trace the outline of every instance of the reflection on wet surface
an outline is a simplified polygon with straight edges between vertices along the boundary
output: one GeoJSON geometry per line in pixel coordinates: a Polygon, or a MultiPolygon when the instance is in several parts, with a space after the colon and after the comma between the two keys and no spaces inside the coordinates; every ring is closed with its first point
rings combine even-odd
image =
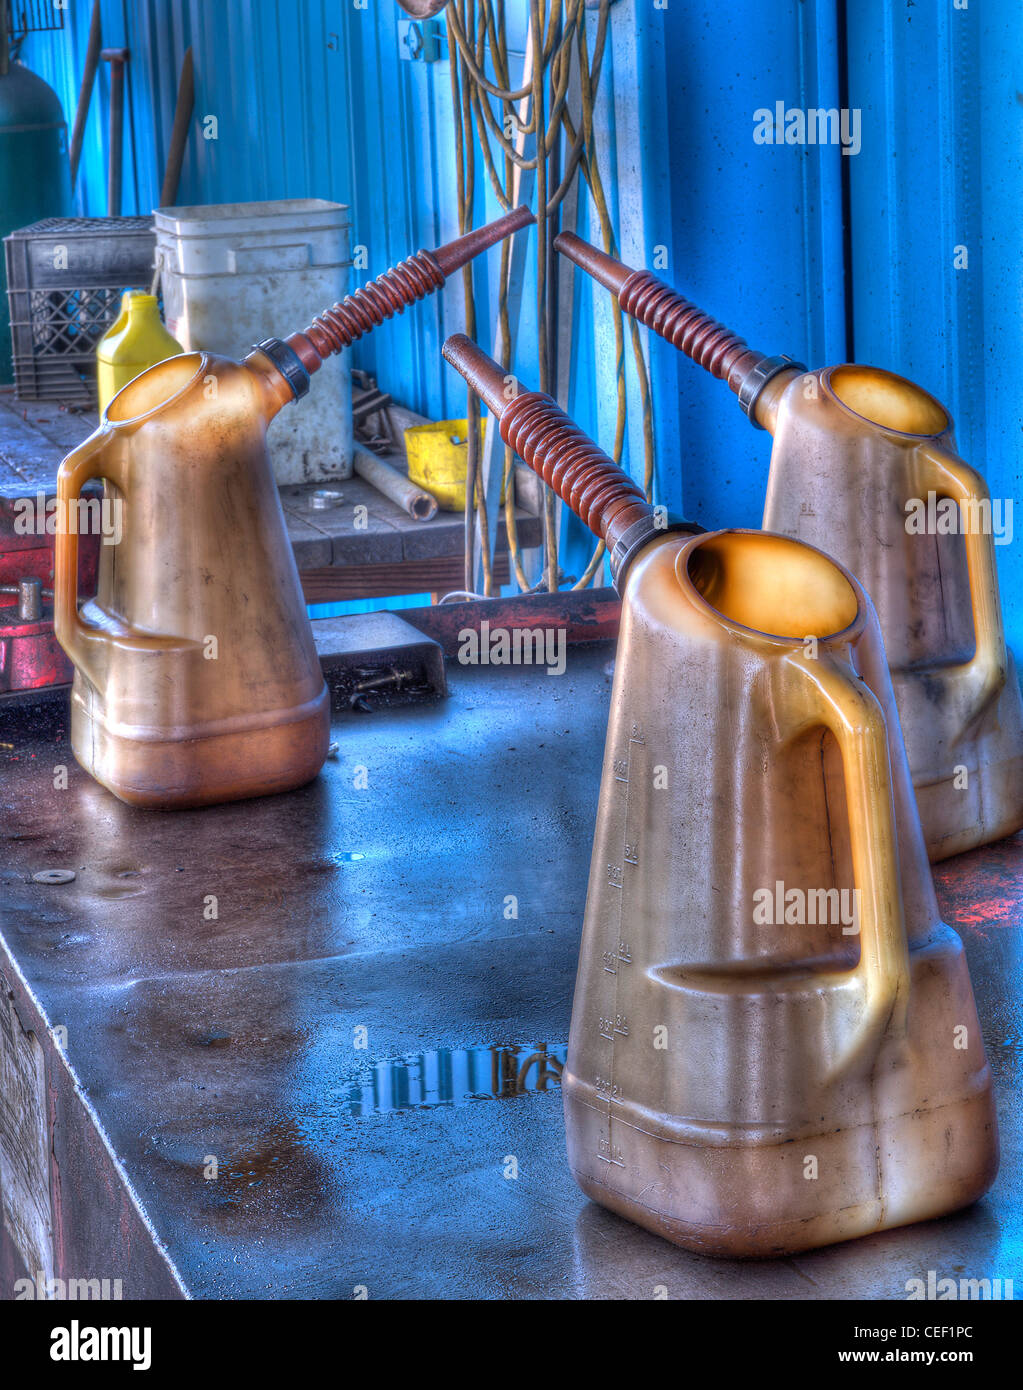
{"type": "Polygon", "coordinates": [[[342,1085],[342,1103],[353,1116],[365,1116],[415,1108],[462,1104],[492,1098],[512,1098],[533,1091],[545,1091],[558,1087],[568,1045],[543,1043],[486,1046],[464,1049],[440,1048],[397,1060],[383,1061],[368,1065],[364,1075],[342,1085]]]}
{"type": "MultiPolygon", "coordinates": [[[[732,1262],[690,1254],[586,1200],[567,1168],[559,1092],[589,868],[607,705],[608,644],[574,649],[565,679],[527,683],[520,668],[457,668],[446,704],[408,707],[359,723],[358,761],[371,769],[369,790],[351,789],[351,725],[334,722],[344,755],[299,793],[194,812],[142,812],[118,803],[76,766],[63,743],[70,789],[52,791],[57,731],[34,724],[0,759],[0,931],[51,1024],[67,1027],[66,1052],[153,1225],[198,1298],[348,1298],[364,1284],[373,1298],[653,1298],[673,1298],[905,1299],[907,1278],[978,1276],[1022,1281],[1023,1213],[1019,1202],[1023,1057],[1023,835],[934,866],[942,916],[964,936],[999,1102],[1003,1166],[990,1195],[967,1211],[783,1261],[732,1262]],[[62,886],[31,883],[31,873],[65,865],[78,876],[62,886]],[[506,893],[519,895],[517,925],[501,914],[506,893]],[[218,896],[219,918],[203,917],[205,895],[218,896]],[[504,1156],[515,1155],[519,1177],[509,1181],[504,1156]]],[[[83,1234],[115,1260],[118,1229],[100,1225],[104,1190],[94,1184],[83,1234]]],[[[68,1116],[64,1139],[95,1133],[85,1108],[68,1116]]]]}

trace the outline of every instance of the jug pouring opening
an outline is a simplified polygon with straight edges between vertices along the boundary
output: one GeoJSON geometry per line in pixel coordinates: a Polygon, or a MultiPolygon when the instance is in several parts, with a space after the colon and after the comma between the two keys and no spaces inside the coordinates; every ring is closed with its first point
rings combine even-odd
{"type": "Polygon", "coordinates": [[[701,537],[679,553],[676,570],[680,582],[691,585],[705,604],[728,622],[769,639],[802,641],[809,636],[824,640],[841,635],[847,637],[862,612],[858,594],[848,575],[824,553],[801,542],[765,532],[729,530],[701,537]]]}
{"type": "Polygon", "coordinates": [[[854,415],[889,432],[921,437],[937,437],[952,427],[950,416],[938,400],[907,379],[879,368],[847,364],[835,367],[823,374],[823,380],[838,402],[854,415]]]}
{"type": "Polygon", "coordinates": [[[191,352],[172,357],[146,370],[119,390],[109,403],[104,414],[105,421],[116,426],[139,422],[168,406],[182,395],[205,374],[208,355],[200,352],[191,352]]]}

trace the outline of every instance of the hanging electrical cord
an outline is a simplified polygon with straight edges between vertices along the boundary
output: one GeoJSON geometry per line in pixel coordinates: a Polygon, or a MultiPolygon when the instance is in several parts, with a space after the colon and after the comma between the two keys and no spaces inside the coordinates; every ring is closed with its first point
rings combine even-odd
{"type": "MultiPolygon", "coordinates": [[[[473,585],[474,517],[480,527],[485,596],[491,596],[493,588],[488,525],[484,493],[479,477],[480,410],[478,397],[469,391],[467,402],[467,462],[465,520],[465,588],[470,591],[473,585]]],[[[470,230],[472,218],[472,191],[475,185],[475,166],[469,98],[469,74],[452,59],[450,67],[456,148],[456,171],[460,234],[470,230]]],[[[463,268],[466,332],[475,338],[476,326],[475,301],[471,269],[463,268]]]]}
{"type": "MultiPolygon", "coordinates": [[[[504,0],[465,0],[450,0],[446,12],[455,136],[456,175],[460,233],[471,229],[477,170],[475,154],[478,147],[488,181],[501,207],[508,210],[516,199],[514,185],[523,172],[535,172],[537,209],[536,314],[540,389],[549,392],[554,373],[554,302],[549,266],[549,248],[562,202],[581,176],[591,200],[605,250],[617,255],[617,245],[600,173],[593,117],[607,36],[611,0],[600,0],[591,54],[585,0],[529,0],[530,42],[523,87],[511,88],[504,0]],[[578,128],[568,107],[574,66],[579,90],[578,128]],[[527,157],[512,137],[534,135],[536,150],[527,157]]],[[[558,560],[558,514],[555,494],[545,486],[542,511],[544,566],[539,582],[528,583],[515,517],[514,454],[505,445],[502,474],[504,517],[515,580],[521,591],[556,590],[562,581],[558,560]]],[[[484,479],[480,475],[480,414],[478,397],[469,390],[464,593],[473,594],[475,526],[479,524],[485,597],[493,593],[493,581],[484,479]]],[[[654,455],[650,385],[637,322],[629,319],[629,331],[641,398],[645,496],[652,498],[654,455]]],[[[624,321],[619,305],[612,303],[617,405],[613,459],[621,463],[627,426],[624,321]]],[[[499,362],[509,373],[512,351],[509,303],[512,262],[509,242],[502,244],[498,292],[499,362]]],[[[470,267],[463,270],[467,334],[475,337],[476,309],[470,267]]],[[[596,578],[605,554],[601,541],[573,588],[584,588],[596,578]]]]}

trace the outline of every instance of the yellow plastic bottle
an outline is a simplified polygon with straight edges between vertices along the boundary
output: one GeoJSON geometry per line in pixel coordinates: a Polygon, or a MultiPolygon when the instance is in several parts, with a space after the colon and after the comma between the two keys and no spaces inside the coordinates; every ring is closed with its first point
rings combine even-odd
{"type": "Polygon", "coordinates": [[[160,318],[157,297],[137,290],[127,290],[122,297],[121,307],[115,322],[100,341],[96,348],[99,404],[101,414],[117,392],[142,372],[168,358],[183,353],[183,348],[166,329],[160,318]]]}
{"type": "Polygon", "coordinates": [[[123,292],[119,310],[114,322],[100,341],[101,343],[107,343],[122,332],[127,325],[128,315],[128,304],[133,297],[144,292],[137,289],[128,289],[123,292]]]}
{"type": "Polygon", "coordinates": [[[101,414],[115,390],[105,389],[104,377],[109,375],[108,362],[111,349],[115,341],[120,337],[128,323],[128,307],[131,299],[144,291],[137,289],[128,289],[123,292],[117,316],[97,345],[97,370],[99,405],[101,414]]]}

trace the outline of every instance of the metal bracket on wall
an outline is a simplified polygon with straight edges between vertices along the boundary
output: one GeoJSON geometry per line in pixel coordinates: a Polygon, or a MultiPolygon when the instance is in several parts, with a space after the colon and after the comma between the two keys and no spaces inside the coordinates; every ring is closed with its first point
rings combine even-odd
{"type": "Polygon", "coordinates": [[[402,60],[422,61],[427,63],[442,60],[447,56],[445,38],[439,21],[432,19],[422,20],[399,20],[398,27],[399,52],[402,60]]]}

